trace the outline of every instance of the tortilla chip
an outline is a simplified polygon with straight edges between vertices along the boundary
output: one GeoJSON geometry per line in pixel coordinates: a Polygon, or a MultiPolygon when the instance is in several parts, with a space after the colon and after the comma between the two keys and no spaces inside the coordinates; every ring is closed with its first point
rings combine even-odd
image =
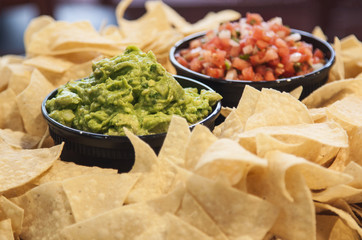
{"type": "Polygon", "coordinates": [[[196,125],[191,134],[188,140],[186,145],[185,162],[185,168],[189,170],[193,170],[197,164],[199,160],[204,153],[209,147],[211,145],[218,139],[214,136],[208,128],[202,125],[196,125]]]}
{"type": "Polygon", "coordinates": [[[245,131],[253,129],[260,127],[268,126],[291,125],[301,124],[304,123],[308,124],[313,122],[313,121],[305,105],[293,97],[288,93],[281,93],[276,90],[270,89],[262,89],[261,93],[256,103],[255,109],[253,114],[248,118],[245,124],[245,131]]]}
{"type": "Polygon", "coordinates": [[[36,147],[40,140],[40,138],[36,136],[32,136],[23,132],[19,131],[13,131],[9,129],[0,129],[0,138],[2,138],[6,143],[15,148],[24,149],[31,149],[36,147]]]}
{"type": "Polygon", "coordinates": [[[246,239],[261,239],[270,229],[274,223],[279,213],[279,209],[277,208],[269,202],[250,194],[240,191],[225,184],[220,181],[216,182],[200,176],[194,175],[186,182],[187,191],[191,194],[225,234],[230,239],[237,239],[243,237],[246,239]]]}
{"type": "Polygon", "coordinates": [[[72,162],[67,162],[59,160],[55,160],[52,166],[45,172],[33,181],[34,184],[38,185],[53,181],[61,181],[70,178],[83,175],[92,174],[117,174],[118,171],[115,169],[111,169],[78,165],[72,162]]]}
{"type": "Polygon", "coordinates": [[[315,213],[311,193],[307,185],[308,177],[304,176],[302,171],[298,171],[296,167],[290,168],[291,164],[295,161],[303,161],[295,156],[275,151],[276,152],[269,152],[266,156],[269,162],[269,169],[260,172],[260,169],[255,169],[258,171],[252,171],[249,175],[247,181],[247,188],[249,192],[270,202],[280,208],[280,214],[270,232],[284,239],[313,239],[315,235],[315,213]]]}
{"type": "Polygon", "coordinates": [[[95,216],[117,207],[121,207],[128,193],[140,176],[137,174],[112,174],[108,175],[100,174],[92,174],[90,175],[84,175],[66,179],[62,182],[64,190],[67,196],[76,222],[78,222],[95,216]]]}
{"type": "Polygon", "coordinates": [[[8,79],[8,88],[12,89],[15,93],[17,95],[23,91],[29,84],[30,83],[31,75],[34,69],[33,67],[25,65],[23,63],[21,64],[12,64],[8,65],[8,68],[10,72],[10,75],[8,79]]]}
{"type": "Polygon", "coordinates": [[[12,220],[11,221],[12,230],[16,236],[19,236],[22,230],[23,219],[24,215],[24,210],[3,196],[0,196],[0,220],[8,219],[12,220]]]}
{"type": "Polygon", "coordinates": [[[0,150],[2,154],[0,156],[0,178],[2,179],[0,183],[0,193],[3,193],[12,189],[23,185],[29,182],[37,177],[51,167],[55,160],[59,158],[61,152],[64,144],[57,145],[51,148],[41,149],[24,149],[26,150],[19,149],[15,149],[8,145],[0,138],[0,150]]]}
{"type": "Polygon", "coordinates": [[[260,157],[264,157],[268,152],[276,150],[287,153],[304,158],[311,161],[316,161],[320,153],[322,146],[322,144],[312,140],[306,139],[300,142],[293,143],[289,143],[286,141],[282,141],[277,139],[272,136],[262,133],[256,135],[256,154],[260,157]]]}
{"type": "Polygon", "coordinates": [[[26,132],[32,135],[42,137],[47,128],[47,124],[45,120],[42,115],[40,107],[45,97],[53,90],[54,90],[54,86],[50,83],[47,80],[38,70],[34,70],[32,74],[31,80],[27,88],[16,97],[16,101],[18,105],[21,115],[23,119],[24,125],[26,132]]]}
{"type": "Polygon", "coordinates": [[[152,148],[137,136],[131,132],[129,130],[125,129],[126,136],[130,139],[134,148],[135,154],[135,162],[130,172],[134,173],[141,172],[150,172],[156,165],[157,167],[157,157],[152,148]]]}
{"type": "Polygon", "coordinates": [[[63,189],[61,182],[53,182],[49,183],[46,183],[31,190],[25,194],[19,197],[14,199],[15,203],[24,209],[24,216],[23,229],[20,237],[23,239],[58,239],[58,232],[64,227],[73,224],[75,221],[66,195],[63,189]]]}
{"type": "Polygon", "coordinates": [[[222,10],[216,13],[214,12],[210,12],[200,20],[195,23],[194,24],[189,26],[185,26],[181,31],[184,35],[189,35],[195,33],[212,29],[216,29],[219,25],[220,23],[230,21],[236,20],[240,18],[241,18],[241,14],[238,12],[228,9],[230,10],[222,10]]]}
{"type": "Polygon", "coordinates": [[[362,237],[362,229],[350,215],[344,211],[334,207],[328,204],[322,203],[314,202],[315,206],[318,208],[330,211],[338,215],[351,229],[356,230],[359,235],[359,237],[362,237]]]}
{"type": "Polygon", "coordinates": [[[333,47],[335,51],[335,62],[332,67],[330,71],[328,82],[331,82],[343,79],[345,79],[345,72],[343,60],[341,45],[340,41],[337,36],[334,39],[334,43],[333,47]]]}
{"type": "Polygon", "coordinates": [[[11,224],[11,220],[10,219],[0,220],[0,240],[14,240],[14,237],[11,224]]]}
{"type": "Polygon", "coordinates": [[[349,143],[349,151],[350,149],[349,161],[354,161],[362,165],[362,149],[360,145],[362,138],[362,96],[351,95],[346,97],[341,100],[337,101],[328,107],[327,106],[326,112],[329,119],[332,119],[340,124],[346,131],[348,135],[349,143]]]}
{"type": "Polygon", "coordinates": [[[22,118],[18,105],[16,101],[16,96],[15,92],[11,89],[8,89],[0,93],[0,128],[5,129],[10,129],[16,131],[24,131],[23,119],[22,118]]]}
{"type": "Polygon", "coordinates": [[[26,60],[25,59],[24,64],[32,66],[38,69],[43,69],[51,72],[58,73],[63,73],[73,65],[71,62],[63,60],[63,59],[50,56],[45,56],[41,55],[26,60]]]}
{"type": "Polygon", "coordinates": [[[28,25],[25,31],[24,36],[24,43],[25,49],[28,55],[29,49],[29,45],[32,40],[33,36],[42,29],[48,25],[52,23],[54,23],[54,19],[52,17],[48,16],[39,16],[39,17],[32,19],[28,25]]]}
{"type": "Polygon", "coordinates": [[[330,105],[337,101],[342,99],[348,95],[353,94],[360,96],[362,96],[362,78],[352,78],[350,79],[345,79],[329,83],[324,85],[313,92],[301,101],[309,108],[316,108],[325,107],[330,105]]]}
{"type": "Polygon", "coordinates": [[[185,161],[186,143],[190,137],[190,133],[189,126],[185,118],[180,117],[176,116],[173,116],[170,123],[166,136],[161,149],[158,156],[159,159],[166,159],[181,167],[185,167],[185,161]]]}
{"type": "Polygon", "coordinates": [[[102,37],[93,27],[89,21],[82,21],[71,23],[61,21],[57,21],[49,24],[33,34],[27,48],[27,54],[34,55],[56,55],[89,51],[96,51],[111,55],[116,55],[121,52],[122,49],[114,42],[109,39],[102,37]]]}
{"type": "Polygon", "coordinates": [[[266,167],[267,163],[266,161],[249,152],[242,147],[236,142],[228,139],[220,139],[215,141],[201,157],[195,168],[194,172],[202,176],[212,179],[217,179],[220,175],[224,175],[232,186],[238,183],[243,179],[245,179],[248,173],[251,168],[256,166],[261,167],[266,167]]]}
{"type": "Polygon", "coordinates": [[[182,203],[176,214],[178,217],[192,225],[214,239],[221,240],[226,240],[228,239],[225,235],[216,224],[214,220],[207,214],[200,204],[196,201],[194,197],[186,192],[183,198],[182,203]]]}
{"type": "Polygon", "coordinates": [[[65,227],[62,231],[63,236],[67,239],[76,239],[80,240],[97,239],[107,239],[111,240],[122,239],[147,239],[146,236],[151,239],[161,239],[165,229],[162,227],[166,225],[164,220],[146,203],[138,203],[124,206],[114,209],[97,216],[75,224],[65,227]],[[147,235],[150,231],[155,235],[147,235]],[[155,227],[158,231],[152,231],[155,227]]]}
{"type": "Polygon", "coordinates": [[[325,41],[327,41],[327,37],[324,33],[320,26],[317,26],[312,30],[312,34],[317,37],[325,41]]]}
{"type": "Polygon", "coordinates": [[[330,215],[317,215],[317,240],[329,239],[330,240],[344,239],[349,240],[357,240],[358,236],[357,232],[348,227],[338,216],[330,215]]]}
{"type": "Polygon", "coordinates": [[[233,110],[226,118],[224,122],[223,122],[218,126],[214,130],[214,134],[219,138],[228,138],[233,140],[237,140],[238,139],[238,135],[244,131],[244,126],[242,120],[240,116],[237,112],[236,110],[233,110]]]}
{"type": "MultiPolygon", "coordinates": [[[[337,154],[339,148],[348,148],[348,137],[344,129],[340,127],[340,125],[334,122],[324,122],[326,123],[307,124],[303,124],[287,126],[273,126],[263,127],[244,132],[239,135],[239,144],[251,152],[256,153],[256,136],[259,134],[265,134],[273,137],[281,141],[288,143],[295,143],[299,144],[305,141],[312,141],[317,142],[322,145],[326,147],[324,150],[329,149],[336,149],[337,151],[333,152],[335,156],[336,152],[337,154]]],[[[314,161],[320,162],[327,157],[322,155],[327,152],[321,152],[321,158],[314,161]]],[[[324,149],[321,147],[321,151],[324,149]]]]}
{"type": "Polygon", "coordinates": [[[211,240],[214,239],[208,236],[204,233],[190,224],[184,221],[180,218],[172,214],[166,212],[165,216],[167,224],[166,237],[166,239],[173,239],[175,240],[180,239],[178,240],[188,239],[192,240],[192,239],[196,240],[203,239],[207,240],[211,240]]]}

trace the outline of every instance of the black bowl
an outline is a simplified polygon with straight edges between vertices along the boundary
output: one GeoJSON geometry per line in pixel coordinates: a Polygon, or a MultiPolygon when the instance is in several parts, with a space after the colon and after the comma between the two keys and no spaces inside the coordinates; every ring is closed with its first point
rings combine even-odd
{"type": "Polygon", "coordinates": [[[189,36],[177,42],[171,49],[169,54],[170,60],[174,67],[176,68],[177,74],[195,79],[208,85],[223,96],[222,105],[229,107],[236,107],[238,104],[244,88],[247,84],[259,90],[263,88],[272,88],[281,91],[285,91],[289,92],[298,87],[303,85],[303,91],[300,97],[302,99],[309,95],[313,91],[323,85],[327,81],[330,69],[335,61],[335,53],[333,48],[329,43],[306,32],[298,30],[291,29],[292,33],[299,33],[301,36],[301,40],[306,42],[312,44],[313,48],[318,48],[326,55],[326,63],[322,68],[307,74],[288,78],[278,79],[275,81],[258,81],[258,82],[242,80],[231,80],[214,78],[191,70],[183,66],[176,60],[175,55],[178,51],[189,47],[190,42],[195,39],[203,36],[206,32],[197,33],[189,36]]]}
{"type": "MultiPolygon", "coordinates": [[[[46,97],[42,103],[41,109],[42,113],[48,124],[50,134],[56,144],[65,143],[61,156],[61,160],[74,162],[81,165],[90,166],[96,166],[106,168],[111,168],[118,169],[119,172],[127,172],[133,167],[135,155],[133,147],[127,136],[112,136],[87,132],[71,128],[61,124],[49,117],[45,105],[47,100],[51,99],[56,95],[58,90],[56,89],[46,97]]],[[[163,143],[167,133],[162,133],[160,134],[156,134],[139,136],[142,140],[149,144],[157,155],[163,143]]],[[[203,120],[190,126],[191,130],[196,124],[203,124],[211,130],[214,128],[216,120],[220,113],[221,108],[221,104],[219,101],[213,108],[212,112],[203,120]]],[[[175,78],[183,88],[192,87],[200,90],[202,89],[213,90],[208,86],[192,79],[176,75],[175,78]]]]}

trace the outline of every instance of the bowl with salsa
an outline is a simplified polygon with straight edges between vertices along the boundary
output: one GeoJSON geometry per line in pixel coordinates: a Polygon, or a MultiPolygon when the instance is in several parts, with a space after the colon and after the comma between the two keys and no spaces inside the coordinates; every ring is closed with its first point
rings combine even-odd
{"type": "Polygon", "coordinates": [[[169,123],[173,115],[177,115],[186,119],[191,130],[196,124],[203,124],[212,130],[221,109],[221,96],[208,86],[190,78],[169,74],[157,61],[155,55],[151,52],[146,53],[134,46],[129,46],[123,54],[110,58],[106,58],[93,63],[93,71],[91,75],[82,79],[71,81],[50,93],[44,100],[41,107],[42,113],[48,124],[50,134],[56,144],[63,142],[65,143],[61,159],[83,165],[118,169],[121,172],[127,172],[132,168],[134,161],[134,153],[133,146],[123,130],[127,129],[138,136],[152,147],[154,151],[158,153],[166,136],[169,123]]]}
{"type": "Polygon", "coordinates": [[[278,17],[265,21],[258,13],[247,13],[245,18],[242,18],[238,21],[223,23],[216,29],[190,35],[176,43],[170,50],[170,59],[178,74],[196,79],[210,86],[223,96],[222,106],[236,107],[240,99],[245,85],[250,85],[256,89],[267,88],[272,88],[282,91],[291,91],[299,86],[303,86],[303,91],[301,95],[301,100],[327,81],[329,71],[335,60],[335,52],[329,43],[304,31],[293,29],[283,24],[282,19],[278,17]]]}

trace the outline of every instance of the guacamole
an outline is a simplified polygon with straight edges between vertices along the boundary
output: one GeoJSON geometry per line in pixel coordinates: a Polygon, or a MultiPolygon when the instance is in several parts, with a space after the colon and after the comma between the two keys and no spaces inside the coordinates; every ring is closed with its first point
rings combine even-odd
{"type": "Polygon", "coordinates": [[[92,67],[93,71],[89,77],[75,81],[71,81],[59,88],[56,96],[46,102],[46,108],[51,118],[64,125],[77,129],[90,132],[109,135],[124,135],[124,127],[138,135],[145,135],[166,132],[173,114],[184,117],[190,124],[198,122],[209,114],[213,107],[222,97],[217,93],[205,90],[199,91],[195,88],[182,88],[172,75],[164,69],[162,65],[157,63],[155,55],[151,52],[145,53],[135,46],[129,46],[124,53],[115,57],[94,62],[92,67]]]}

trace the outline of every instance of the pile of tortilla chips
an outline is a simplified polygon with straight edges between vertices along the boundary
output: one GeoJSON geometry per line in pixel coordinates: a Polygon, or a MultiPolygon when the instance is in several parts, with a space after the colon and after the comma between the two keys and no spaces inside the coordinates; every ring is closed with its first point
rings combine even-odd
{"type": "MultiPolygon", "coordinates": [[[[269,89],[258,90],[246,86],[237,108],[223,108],[224,121],[212,131],[200,124],[190,132],[186,119],[173,117],[162,149],[157,156],[149,146],[132,133],[126,132],[136,151],[136,160],[131,172],[118,174],[117,170],[83,166],[59,160],[63,145],[55,145],[49,137],[46,124],[41,115],[40,106],[46,95],[58,86],[70,80],[88,76],[93,60],[119,53],[131,43],[145,50],[153,50],[161,62],[171,71],[167,56],[169,48],[179,39],[191,33],[212,28],[224,21],[237,19],[241,15],[231,10],[210,14],[195,24],[188,23],[171,8],[159,1],[146,2],[146,14],[137,20],[127,20],[122,17],[131,1],[121,1],[116,10],[119,26],[108,26],[96,32],[88,22],[66,23],[44,16],[35,19],[29,24],[24,37],[26,57],[11,55],[0,57],[0,239],[208,239],[313,240],[362,239],[362,43],[352,35],[343,39],[335,38],[333,43],[337,58],[330,74],[329,82],[302,101],[298,101],[300,88],[288,94],[269,89]]],[[[314,34],[324,39],[323,32],[317,27],[314,34]]]]}

